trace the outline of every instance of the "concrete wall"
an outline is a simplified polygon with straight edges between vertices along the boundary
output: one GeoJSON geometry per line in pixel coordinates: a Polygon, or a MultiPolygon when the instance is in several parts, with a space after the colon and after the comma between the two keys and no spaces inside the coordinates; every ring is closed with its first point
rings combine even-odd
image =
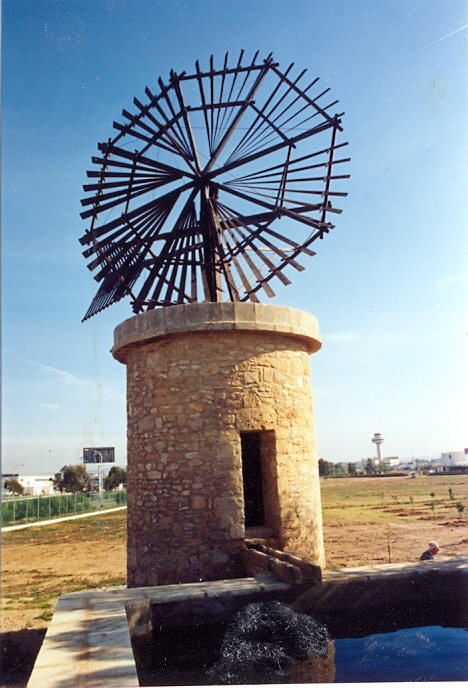
{"type": "Polygon", "coordinates": [[[324,562],[320,497],[308,355],[320,345],[315,319],[294,309],[250,304],[195,304],[150,311],[117,327],[113,355],[127,365],[128,451],[128,586],[133,587],[243,576],[242,553],[244,546],[244,506],[240,432],[260,431],[266,525],[272,527],[279,547],[323,566],[324,562]],[[173,325],[160,320],[169,316],[173,325]]]}

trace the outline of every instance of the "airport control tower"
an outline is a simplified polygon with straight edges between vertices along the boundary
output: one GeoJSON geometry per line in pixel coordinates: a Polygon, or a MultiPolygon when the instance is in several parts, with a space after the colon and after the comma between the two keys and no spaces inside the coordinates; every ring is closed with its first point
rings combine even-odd
{"type": "Polygon", "coordinates": [[[379,465],[380,470],[382,466],[381,448],[380,447],[384,440],[380,433],[374,433],[374,435],[371,441],[376,445],[378,463],[379,465]]]}

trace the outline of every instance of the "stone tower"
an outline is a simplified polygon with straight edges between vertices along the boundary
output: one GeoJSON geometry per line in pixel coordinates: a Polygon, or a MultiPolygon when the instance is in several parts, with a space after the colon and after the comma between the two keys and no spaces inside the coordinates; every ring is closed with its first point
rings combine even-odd
{"type": "Polygon", "coordinates": [[[245,575],[242,556],[246,535],[262,532],[274,538],[279,549],[296,554],[317,565],[324,566],[320,493],[308,355],[321,347],[316,319],[308,313],[285,307],[248,303],[195,303],[151,310],[122,322],[115,330],[113,356],[127,366],[128,442],[128,587],[231,578],[245,575]]]}

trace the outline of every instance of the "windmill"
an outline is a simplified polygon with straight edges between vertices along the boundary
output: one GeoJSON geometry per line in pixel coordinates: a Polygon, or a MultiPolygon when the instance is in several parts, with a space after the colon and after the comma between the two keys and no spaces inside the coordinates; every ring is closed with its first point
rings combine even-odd
{"type": "Polygon", "coordinates": [[[291,282],[284,269],[304,270],[299,257],[316,255],[310,246],[333,228],[331,217],[342,212],[334,202],[347,194],[335,188],[336,183],[350,175],[336,173],[350,159],[342,156],[342,148],[348,144],[337,142],[343,114],[330,114],[338,101],[327,102],[330,88],[321,89],[318,77],[308,81],[305,69],[295,75],[293,64],[282,70],[271,54],[262,60],[257,52],[251,61],[245,61],[244,50],[233,63],[226,53],[221,67],[216,67],[212,55],[206,70],[197,61],[193,73],[171,71],[167,83],[159,79],[157,89],[146,88],[144,103],[135,97],[133,114],[123,109],[123,122],[113,122],[117,135],[98,145],[100,155],[91,159],[96,168],[86,173],[92,182],[85,185],[82,218],[91,222],[80,242],[100,287],[83,320],[128,296],[135,314],[161,306],[206,301],[258,301],[258,292],[274,297],[271,281],[276,278],[286,285],[291,282]]]}

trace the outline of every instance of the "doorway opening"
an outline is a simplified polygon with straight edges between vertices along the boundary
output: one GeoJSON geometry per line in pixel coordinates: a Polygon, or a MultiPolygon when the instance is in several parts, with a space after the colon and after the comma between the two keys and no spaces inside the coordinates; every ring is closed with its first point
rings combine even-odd
{"type": "Polygon", "coordinates": [[[246,529],[250,527],[265,526],[264,492],[263,485],[261,446],[261,432],[241,432],[242,469],[244,492],[245,525],[246,529]]]}

